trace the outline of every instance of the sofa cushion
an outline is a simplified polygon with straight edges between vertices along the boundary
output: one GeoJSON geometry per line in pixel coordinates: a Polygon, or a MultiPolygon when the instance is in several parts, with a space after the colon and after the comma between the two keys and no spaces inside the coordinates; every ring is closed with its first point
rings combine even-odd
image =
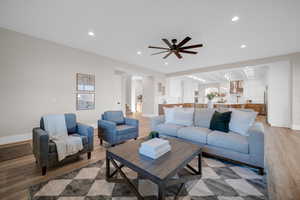
{"type": "MultiPolygon", "coordinates": [[[[52,141],[50,139],[49,144],[49,153],[57,153],[56,146],[56,144],[52,141]]],[[[79,137],[83,138],[82,139],[82,143],[84,147],[88,144],[88,140],[87,136],[83,136],[75,133],[76,134],[72,134],[72,136],[79,137]]]]}
{"type": "Polygon", "coordinates": [[[193,115],[194,111],[193,109],[189,109],[176,107],[171,107],[173,108],[164,108],[165,116],[165,123],[168,124],[175,124],[185,126],[191,126],[193,123],[193,115]]]}
{"type": "Polygon", "coordinates": [[[123,115],[123,112],[121,111],[109,111],[105,112],[103,116],[104,120],[115,122],[118,125],[123,124],[125,123],[125,119],[123,115]]]}
{"type": "Polygon", "coordinates": [[[185,128],[180,128],[178,131],[178,137],[181,138],[188,140],[205,144],[207,144],[207,136],[211,131],[211,130],[207,128],[197,127],[183,127],[185,128]]]}
{"type": "Polygon", "coordinates": [[[189,126],[193,125],[193,117],[194,111],[192,110],[180,108],[178,108],[174,110],[174,119],[173,123],[179,125],[185,126],[189,126]]]}
{"type": "Polygon", "coordinates": [[[179,129],[183,127],[184,126],[180,126],[175,124],[159,124],[155,129],[155,131],[160,132],[158,133],[163,134],[171,136],[177,137],[177,133],[179,129]]]}
{"type": "Polygon", "coordinates": [[[238,133],[245,136],[248,136],[248,131],[253,124],[254,124],[257,114],[257,112],[245,111],[238,110],[234,109],[232,109],[232,113],[231,118],[229,125],[229,129],[234,132],[238,133]]]}
{"type": "Polygon", "coordinates": [[[118,135],[123,134],[127,134],[137,131],[137,128],[135,126],[123,125],[118,125],[116,128],[117,133],[118,135]]]}
{"type": "Polygon", "coordinates": [[[210,124],[210,129],[212,130],[216,130],[224,132],[228,132],[229,130],[229,124],[231,117],[231,113],[233,112],[227,112],[221,113],[217,111],[215,111],[212,117],[210,124]]]}
{"type": "Polygon", "coordinates": [[[203,108],[199,109],[196,109],[195,111],[195,115],[194,122],[195,126],[200,127],[209,128],[210,126],[210,122],[213,115],[215,111],[215,109],[210,109],[203,108]]]}
{"type": "Polygon", "coordinates": [[[165,122],[166,123],[172,123],[174,118],[174,112],[176,108],[177,107],[164,107],[163,110],[164,108],[165,122]]]}
{"type": "Polygon", "coordinates": [[[231,150],[242,153],[248,154],[249,152],[249,144],[247,140],[247,137],[236,133],[231,132],[227,133],[222,132],[218,131],[213,131],[207,135],[207,144],[210,145],[231,150]]]}

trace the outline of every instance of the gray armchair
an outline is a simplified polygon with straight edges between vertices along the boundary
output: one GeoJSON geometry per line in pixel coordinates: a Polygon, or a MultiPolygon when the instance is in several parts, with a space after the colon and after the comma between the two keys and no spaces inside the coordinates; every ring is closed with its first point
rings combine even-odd
{"type": "Polygon", "coordinates": [[[44,129],[44,125],[43,118],[41,118],[40,123],[40,127],[33,128],[33,153],[36,159],[36,163],[42,168],[42,175],[45,175],[48,167],[51,167],[70,159],[81,154],[86,153],[89,160],[91,157],[91,153],[93,150],[93,144],[94,128],[90,126],[79,123],[76,122],[76,114],[65,114],[66,124],[69,136],[71,134],[82,138],[83,150],[71,156],[69,156],[60,162],[58,161],[58,157],[55,143],[49,140],[49,135],[44,129]]]}
{"type": "Polygon", "coordinates": [[[103,140],[109,143],[110,145],[114,146],[114,145],[125,141],[131,139],[137,139],[137,138],[139,134],[139,121],[135,119],[127,118],[125,118],[122,111],[107,111],[102,115],[100,120],[98,120],[98,134],[100,141],[101,146],[103,144],[103,140]]]}

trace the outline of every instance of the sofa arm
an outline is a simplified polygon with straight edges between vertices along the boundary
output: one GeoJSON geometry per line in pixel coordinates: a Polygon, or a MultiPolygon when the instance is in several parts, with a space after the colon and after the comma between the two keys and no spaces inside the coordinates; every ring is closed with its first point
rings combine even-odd
{"type": "Polygon", "coordinates": [[[78,134],[85,136],[87,136],[88,140],[88,151],[93,151],[94,143],[94,128],[91,126],[80,123],[77,123],[77,126],[78,134]]]}
{"type": "Polygon", "coordinates": [[[33,136],[33,154],[34,154],[37,161],[41,167],[45,167],[48,166],[48,161],[49,143],[49,136],[47,132],[40,128],[33,128],[33,132],[32,130],[33,136]]]}
{"type": "Polygon", "coordinates": [[[125,118],[125,124],[128,125],[136,127],[140,126],[139,125],[139,121],[135,119],[131,118],[125,118]]]}
{"type": "Polygon", "coordinates": [[[156,130],[156,127],[160,124],[164,123],[165,119],[164,120],[164,115],[159,115],[161,116],[152,117],[150,118],[151,122],[151,130],[156,130]]]}
{"type": "Polygon", "coordinates": [[[258,122],[256,122],[249,130],[248,132],[249,136],[248,138],[249,142],[249,149],[251,160],[257,165],[263,168],[264,168],[264,128],[262,123],[258,122]]]}
{"type": "Polygon", "coordinates": [[[117,126],[115,122],[104,120],[98,120],[98,128],[101,128],[105,130],[110,132],[114,132],[116,130],[116,126],[117,126]]]}
{"type": "Polygon", "coordinates": [[[101,137],[98,135],[101,140],[102,139],[110,143],[114,143],[112,142],[115,141],[116,136],[117,126],[115,122],[113,122],[105,120],[98,120],[98,134],[99,134],[99,130],[101,133],[101,137]]]}

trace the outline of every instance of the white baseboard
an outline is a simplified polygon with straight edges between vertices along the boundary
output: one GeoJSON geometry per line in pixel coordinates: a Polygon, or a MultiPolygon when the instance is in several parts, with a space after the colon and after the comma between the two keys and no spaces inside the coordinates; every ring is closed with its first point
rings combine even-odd
{"type": "Polygon", "coordinates": [[[300,125],[292,125],[292,129],[295,130],[300,130],[300,125]]]}
{"type": "Polygon", "coordinates": [[[143,117],[154,117],[159,115],[153,114],[142,114],[143,117]]]}
{"type": "Polygon", "coordinates": [[[282,124],[278,123],[270,123],[270,126],[273,127],[278,127],[281,128],[279,127],[286,128],[291,128],[291,125],[282,124]]]}
{"type": "Polygon", "coordinates": [[[23,134],[10,136],[0,137],[0,145],[12,143],[20,142],[32,139],[32,133],[26,133],[28,134],[23,134]]]}

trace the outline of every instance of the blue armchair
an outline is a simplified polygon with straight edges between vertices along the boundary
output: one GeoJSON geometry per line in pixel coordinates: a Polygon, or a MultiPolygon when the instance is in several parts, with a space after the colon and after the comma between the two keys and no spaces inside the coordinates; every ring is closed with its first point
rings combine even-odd
{"type": "Polygon", "coordinates": [[[82,138],[83,150],[71,156],[69,156],[60,162],[58,161],[58,157],[55,143],[49,140],[49,135],[44,129],[44,125],[43,118],[41,118],[40,123],[40,127],[33,128],[33,153],[36,159],[36,163],[41,167],[42,171],[42,175],[45,175],[48,167],[50,167],[60,164],[58,163],[63,163],[68,160],[81,154],[86,153],[89,160],[91,157],[91,153],[93,150],[93,144],[94,128],[90,126],[79,123],[76,122],[76,114],[65,114],[65,119],[68,132],[69,136],[71,134],[82,138]]]}
{"type": "Polygon", "coordinates": [[[131,139],[137,139],[139,134],[139,121],[135,119],[127,118],[125,118],[122,111],[107,111],[102,115],[100,120],[98,120],[98,134],[100,141],[101,146],[103,144],[103,140],[107,142],[111,145],[114,146],[114,145],[125,141],[131,139]]]}

